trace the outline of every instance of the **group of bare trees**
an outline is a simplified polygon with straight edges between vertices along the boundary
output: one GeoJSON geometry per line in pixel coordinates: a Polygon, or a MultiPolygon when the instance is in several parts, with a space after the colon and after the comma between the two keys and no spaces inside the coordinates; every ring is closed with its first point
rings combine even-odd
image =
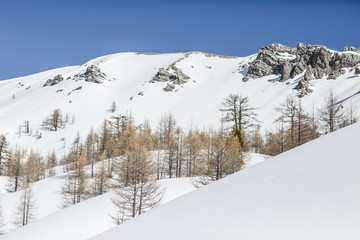
{"type": "MultiPolygon", "coordinates": [[[[27,183],[18,200],[16,204],[16,208],[14,212],[13,221],[12,223],[18,227],[24,226],[28,224],[33,221],[36,217],[37,213],[37,208],[33,195],[31,185],[31,183],[27,183]]],[[[0,235],[4,234],[4,228],[6,223],[3,209],[1,205],[0,206],[0,235]]]]}
{"type": "Polygon", "coordinates": [[[324,98],[324,102],[322,106],[316,110],[314,107],[311,112],[307,112],[303,109],[301,99],[295,99],[292,97],[288,97],[285,102],[281,104],[276,110],[281,114],[276,120],[277,127],[275,131],[267,132],[263,141],[259,137],[252,143],[257,144],[255,150],[259,152],[270,155],[276,155],[295,147],[317,138],[322,134],[326,134],[354,123],[357,121],[356,113],[351,104],[349,105],[348,109],[344,109],[343,105],[338,100],[335,96],[333,91],[331,89],[324,98]]]}
{"type": "MultiPolygon", "coordinates": [[[[98,131],[91,129],[83,141],[78,134],[72,143],[67,154],[59,159],[54,150],[43,159],[41,153],[32,150],[28,151],[17,146],[10,148],[5,136],[0,134],[0,174],[9,176],[8,191],[24,190],[22,219],[16,222],[25,225],[32,217],[30,210],[32,205],[30,184],[46,177],[55,176],[54,168],[60,163],[65,171],[68,171],[68,176],[62,188],[62,206],[67,207],[94,196],[100,195],[110,190],[116,190],[112,201],[117,208],[117,212],[111,215],[115,223],[119,224],[148,210],[160,203],[163,191],[156,181],[164,178],[193,177],[194,186],[199,187],[220,179],[241,169],[244,164],[244,153],[251,151],[272,155],[281,153],[311,140],[357,121],[356,113],[352,107],[345,110],[332,91],[325,97],[324,106],[311,112],[305,111],[300,100],[289,97],[276,109],[280,116],[273,122],[277,126],[275,130],[262,135],[261,123],[256,118],[256,109],[250,106],[248,97],[232,94],[224,98],[220,111],[224,113],[218,128],[201,131],[193,126],[186,131],[177,125],[175,117],[171,113],[167,113],[162,116],[155,130],[153,132],[148,121],[136,126],[131,114],[114,116],[109,119],[105,119],[98,131]]],[[[45,122],[56,131],[65,122],[60,110],[55,109],[45,122]]],[[[112,103],[112,112],[116,112],[116,104],[112,103]]]]}

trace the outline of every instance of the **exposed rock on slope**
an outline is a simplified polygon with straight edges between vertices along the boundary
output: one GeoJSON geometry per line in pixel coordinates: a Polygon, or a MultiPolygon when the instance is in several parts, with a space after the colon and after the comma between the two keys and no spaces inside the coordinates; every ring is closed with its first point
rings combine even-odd
{"type": "Polygon", "coordinates": [[[156,74],[151,81],[152,82],[168,82],[168,84],[166,88],[165,87],[165,91],[171,91],[175,88],[174,85],[175,84],[179,85],[182,84],[186,83],[187,81],[190,77],[188,76],[175,66],[175,64],[171,64],[166,70],[164,68],[160,68],[158,72],[156,74]]]}
{"type": "Polygon", "coordinates": [[[60,74],[58,75],[57,75],[52,79],[48,79],[44,85],[43,86],[43,87],[56,85],[57,84],[64,80],[64,77],[60,74]]]}
{"type": "Polygon", "coordinates": [[[88,67],[85,72],[81,74],[77,74],[74,76],[74,80],[79,81],[84,80],[88,82],[98,83],[102,83],[106,78],[106,74],[102,72],[100,68],[99,67],[95,65],[92,65],[88,67]]]}
{"type": "Polygon", "coordinates": [[[337,52],[335,53],[324,46],[320,45],[311,45],[299,43],[297,48],[292,48],[279,44],[273,44],[269,46],[261,48],[255,60],[249,64],[248,72],[242,81],[247,81],[252,78],[258,78],[274,74],[281,74],[280,81],[285,81],[302,73],[306,70],[304,77],[305,82],[314,78],[320,79],[327,75],[329,79],[334,79],[346,73],[345,68],[352,68],[360,64],[360,56],[357,49],[353,47],[345,47],[341,53],[337,52]]]}
{"type": "Polygon", "coordinates": [[[355,47],[351,46],[345,46],[342,51],[343,52],[347,51],[351,51],[355,52],[360,53],[360,49],[356,49],[355,47]]]}

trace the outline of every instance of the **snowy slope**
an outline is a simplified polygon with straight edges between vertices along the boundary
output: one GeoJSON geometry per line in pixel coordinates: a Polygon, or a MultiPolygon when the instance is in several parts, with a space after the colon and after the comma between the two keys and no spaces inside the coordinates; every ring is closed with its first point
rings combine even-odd
{"type": "MultiPolygon", "coordinates": [[[[37,208],[37,215],[36,220],[29,225],[16,229],[12,223],[16,206],[22,191],[23,190],[13,193],[7,193],[4,191],[6,182],[6,177],[0,177],[0,190],[3,190],[0,194],[0,202],[4,210],[6,224],[3,229],[7,233],[3,236],[0,239],[23,239],[27,236],[29,239],[46,240],[50,238],[40,230],[46,229],[54,235],[50,239],[87,239],[112,228],[115,226],[109,215],[116,211],[110,199],[115,192],[109,192],[100,196],[89,199],[64,209],[60,208],[61,204],[61,186],[64,184],[67,174],[61,173],[62,167],[57,167],[57,176],[39,181],[33,184],[33,193],[37,208]]],[[[174,179],[165,179],[159,181],[160,185],[164,188],[165,192],[162,204],[177,198],[178,197],[194,190],[191,178],[176,178],[174,179]]],[[[269,158],[269,156],[253,153],[246,156],[246,167],[253,166],[269,158]]]]}
{"type": "MultiPolygon", "coordinates": [[[[80,66],[67,67],[48,71],[25,77],[0,81],[0,133],[6,134],[11,143],[41,150],[45,154],[55,149],[59,154],[65,152],[78,131],[83,138],[89,132],[90,128],[98,129],[104,118],[108,119],[115,115],[124,114],[131,110],[137,123],[141,123],[147,117],[154,129],[163,113],[171,111],[175,116],[179,125],[186,130],[192,122],[200,128],[212,126],[216,127],[221,114],[218,110],[224,97],[231,93],[238,93],[249,96],[251,106],[258,108],[258,117],[263,123],[263,129],[273,128],[273,122],[277,114],[274,108],[284,101],[289,94],[295,96],[300,93],[294,89],[302,75],[290,80],[288,84],[279,81],[279,76],[274,75],[242,82],[243,75],[247,70],[240,67],[253,60],[256,55],[245,57],[222,57],[199,52],[188,53],[156,54],[121,53],[101,57],[90,61],[80,66]],[[163,91],[167,83],[163,82],[149,83],[159,69],[170,67],[172,63],[190,77],[187,83],[177,87],[172,93],[163,91]],[[59,129],[56,133],[40,125],[43,121],[55,108],[60,108],[64,115],[68,114],[70,118],[75,117],[75,124],[67,124],[66,129],[59,129]],[[83,81],[76,81],[72,79],[76,74],[82,73],[91,65],[96,65],[107,75],[107,79],[101,84],[83,81]],[[58,74],[62,74],[65,79],[70,78],[52,86],[43,87],[44,83],[58,74]],[[26,119],[30,122],[31,136],[24,133],[18,136],[19,126],[23,126],[26,119]],[[113,100],[117,105],[117,111],[111,114],[109,110],[113,100]],[[36,138],[37,133],[43,134],[41,139],[36,138]]],[[[339,100],[343,100],[346,107],[351,101],[355,108],[360,108],[360,78],[355,76],[353,72],[348,72],[336,80],[328,80],[324,79],[311,81],[313,92],[303,98],[303,107],[308,110],[322,105],[322,100],[327,90],[333,88],[339,100]]]]}
{"type": "MultiPolygon", "coordinates": [[[[29,239],[49,239],[49,235],[43,234],[42,229],[47,229],[48,233],[55,234],[50,239],[85,239],[105,231],[115,226],[108,214],[114,213],[116,210],[110,199],[114,194],[114,192],[110,192],[97,197],[92,198],[64,209],[60,209],[61,203],[61,198],[60,194],[62,184],[64,184],[65,175],[61,175],[50,179],[46,179],[34,184],[33,190],[35,199],[37,204],[37,220],[29,225],[11,231],[0,237],[0,239],[24,239],[24,236],[29,239]]],[[[162,203],[169,201],[189,192],[195,190],[189,178],[178,178],[174,179],[161,180],[160,183],[165,189],[165,194],[162,203]]],[[[4,209],[6,219],[8,223],[4,230],[8,230],[15,227],[11,223],[13,215],[17,202],[22,191],[6,195],[4,193],[1,197],[1,203],[4,209]]]]}
{"type": "Polygon", "coordinates": [[[360,150],[358,138],[360,134],[360,124],[356,124],[320,138],[237,173],[177,199],[94,238],[94,240],[129,239],[136,240],[155,239],[159,240],[166,239],[178,240],[191,239],[204,240],[221,239],[292,240],[323,240],[340,239],[355,240],[360,239],[360,150]]]}

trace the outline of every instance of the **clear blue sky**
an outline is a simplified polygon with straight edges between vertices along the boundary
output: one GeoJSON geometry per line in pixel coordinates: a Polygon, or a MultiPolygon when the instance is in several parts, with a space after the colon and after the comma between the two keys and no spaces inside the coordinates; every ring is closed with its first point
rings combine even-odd
{"type": "Polygon", "coordinates": [[[143,0],[126,1],[94,0],[78,1],[4,0],[0,0],[0,80],[27,75],[54,68],[81,64],[93,58],[108,54],[127,51],[150,52],[171,52],[197,50],[226,55],[243,56],[255,53],[262,46],[277,42],[293,47],[299,42],[314,44],[323,44],[333,49],[340,50],[347,44],[360,48],[360,0],[318,1],[301,0],[295,1],[258,1],[254,0],[242,1],[205,1],[185,0],[169,1],[143,0]]]}

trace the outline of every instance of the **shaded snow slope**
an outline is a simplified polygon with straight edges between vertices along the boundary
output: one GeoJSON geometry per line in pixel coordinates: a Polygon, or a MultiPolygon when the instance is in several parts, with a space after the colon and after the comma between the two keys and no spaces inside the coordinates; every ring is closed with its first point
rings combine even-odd
{"type": "MultiPolygon", "coordinates": [[[[64,209],[59,209],[61,198],[59,194],[61,189],[61,185],[58,180],[61,176],[52,179],[42,180],[43,184],[39,183],[35,183],[34,192],[34,197],[39,200],[38,205],[40,210],[39,219],[28,225],[11,231],[0,237],[0,239],[5,239],[18,240],[27,239],[46,240],[50,239],[54,240],[59,239],[86,239],[110,229],[115,226],[109,214],[117,212],[111,201],[114,192],[110,192],[84,201],[64,209]],[[55,183],[54,187],[49,183],[55,183]]],[[[195,190],[189,178],[166,179],[158,182],[166,189],[162,203],[169,201],[189,192],[195,190]]],[[[5,196],[2,203],[8,214],[10,211],[10,205],[16,205],[15,203],[18,199],[18,193],[16,196],[8,197],[5,196]]]]}
{"type": "Polygon", "coordinates": [[[356,124],[320,138],[237,173],[177,199],[94,238],[94,240],[129,239],[136,240],[155,239],[159,240],[166,239],[178,240],[191,239],[203,240],[228,239],[287,240],[292,239],[323,240],[340,239],[354,240],[360,238],[360,149],[359,144],[360,124],[356,124]]]}
{"type": "MultiPolygon", "coordinates": [[[[24,77],[0,81],[0,133],[6,134],[10,142],[14,145],[18,143],[23,146],[41,150],[44,155],[54,149],[60,154],[67,150],[78,131],[83,139],[92,126],[97,130],[105,118],[109,119],[113,116],[117,116],[131,110],[137,123],[141,123],[147,117],[154,129],[163,113],[171,111],[175,116],[179,125],[185,130],[192,123],[201,129],[210,126],[216,127],[221,114],[220,109],[222,100],[231,93],[237,93],[249,97],[251,106],[257,108],[258,117],[263,123],[263,129],[273,128],[273,121],[278,116],[274,108],[285,101],[288,95],[296,96],[300,93],[294,89],[303,74],[286,82],[279,82],[280,76],[274,75],[242,82],[243,77],[248,69],[240,67],[254,59],[256,55],[245,57],[221,57],[199,52],[190,53],[154,54],[120,53],[97,58],[79,66],[60,68],[24,77]],[[184,84],[176,86],[173,92],[164,92],[167,82],[150,82],[160,68],[166,69],[174,65],[189,77],[188,82],[184,84]],[[42,121],[56,108],[61,108],[63,115],[68,114],[69,122],[64,129],[60,129],[56,132],[42,125],[42,121]],[[100,84],[79,80],[76,76],[85,72],[90,65],[95,65],[106,75],[106,79],[100,84]],[[55,85],[43,87],[48,79],[52,79],[59,74],[63,75],[64,80],[55,85]],[[31,133],[24,133],[24,120],[29,120],[31,133]],[[117,106],[117,111],[113,113],[109,112],[113,100],[117,106]],[[73,115],[75,120],[73,124],[71,122],[73,115]],[[19,137],[19,126],[22,132],[19,137]],[[42,137],[38,139],[39,132],[42,137]]],[[[337,97],[347,105],[351,102],[355,108],[360,108],[360,78],[349,72],[335,80],[320,79],[311,81],[310,87],[315,91],[303,98],[302,106],[308,110],[321,106],[323,97],[328,89],[333,88],[337,97]]]]}

